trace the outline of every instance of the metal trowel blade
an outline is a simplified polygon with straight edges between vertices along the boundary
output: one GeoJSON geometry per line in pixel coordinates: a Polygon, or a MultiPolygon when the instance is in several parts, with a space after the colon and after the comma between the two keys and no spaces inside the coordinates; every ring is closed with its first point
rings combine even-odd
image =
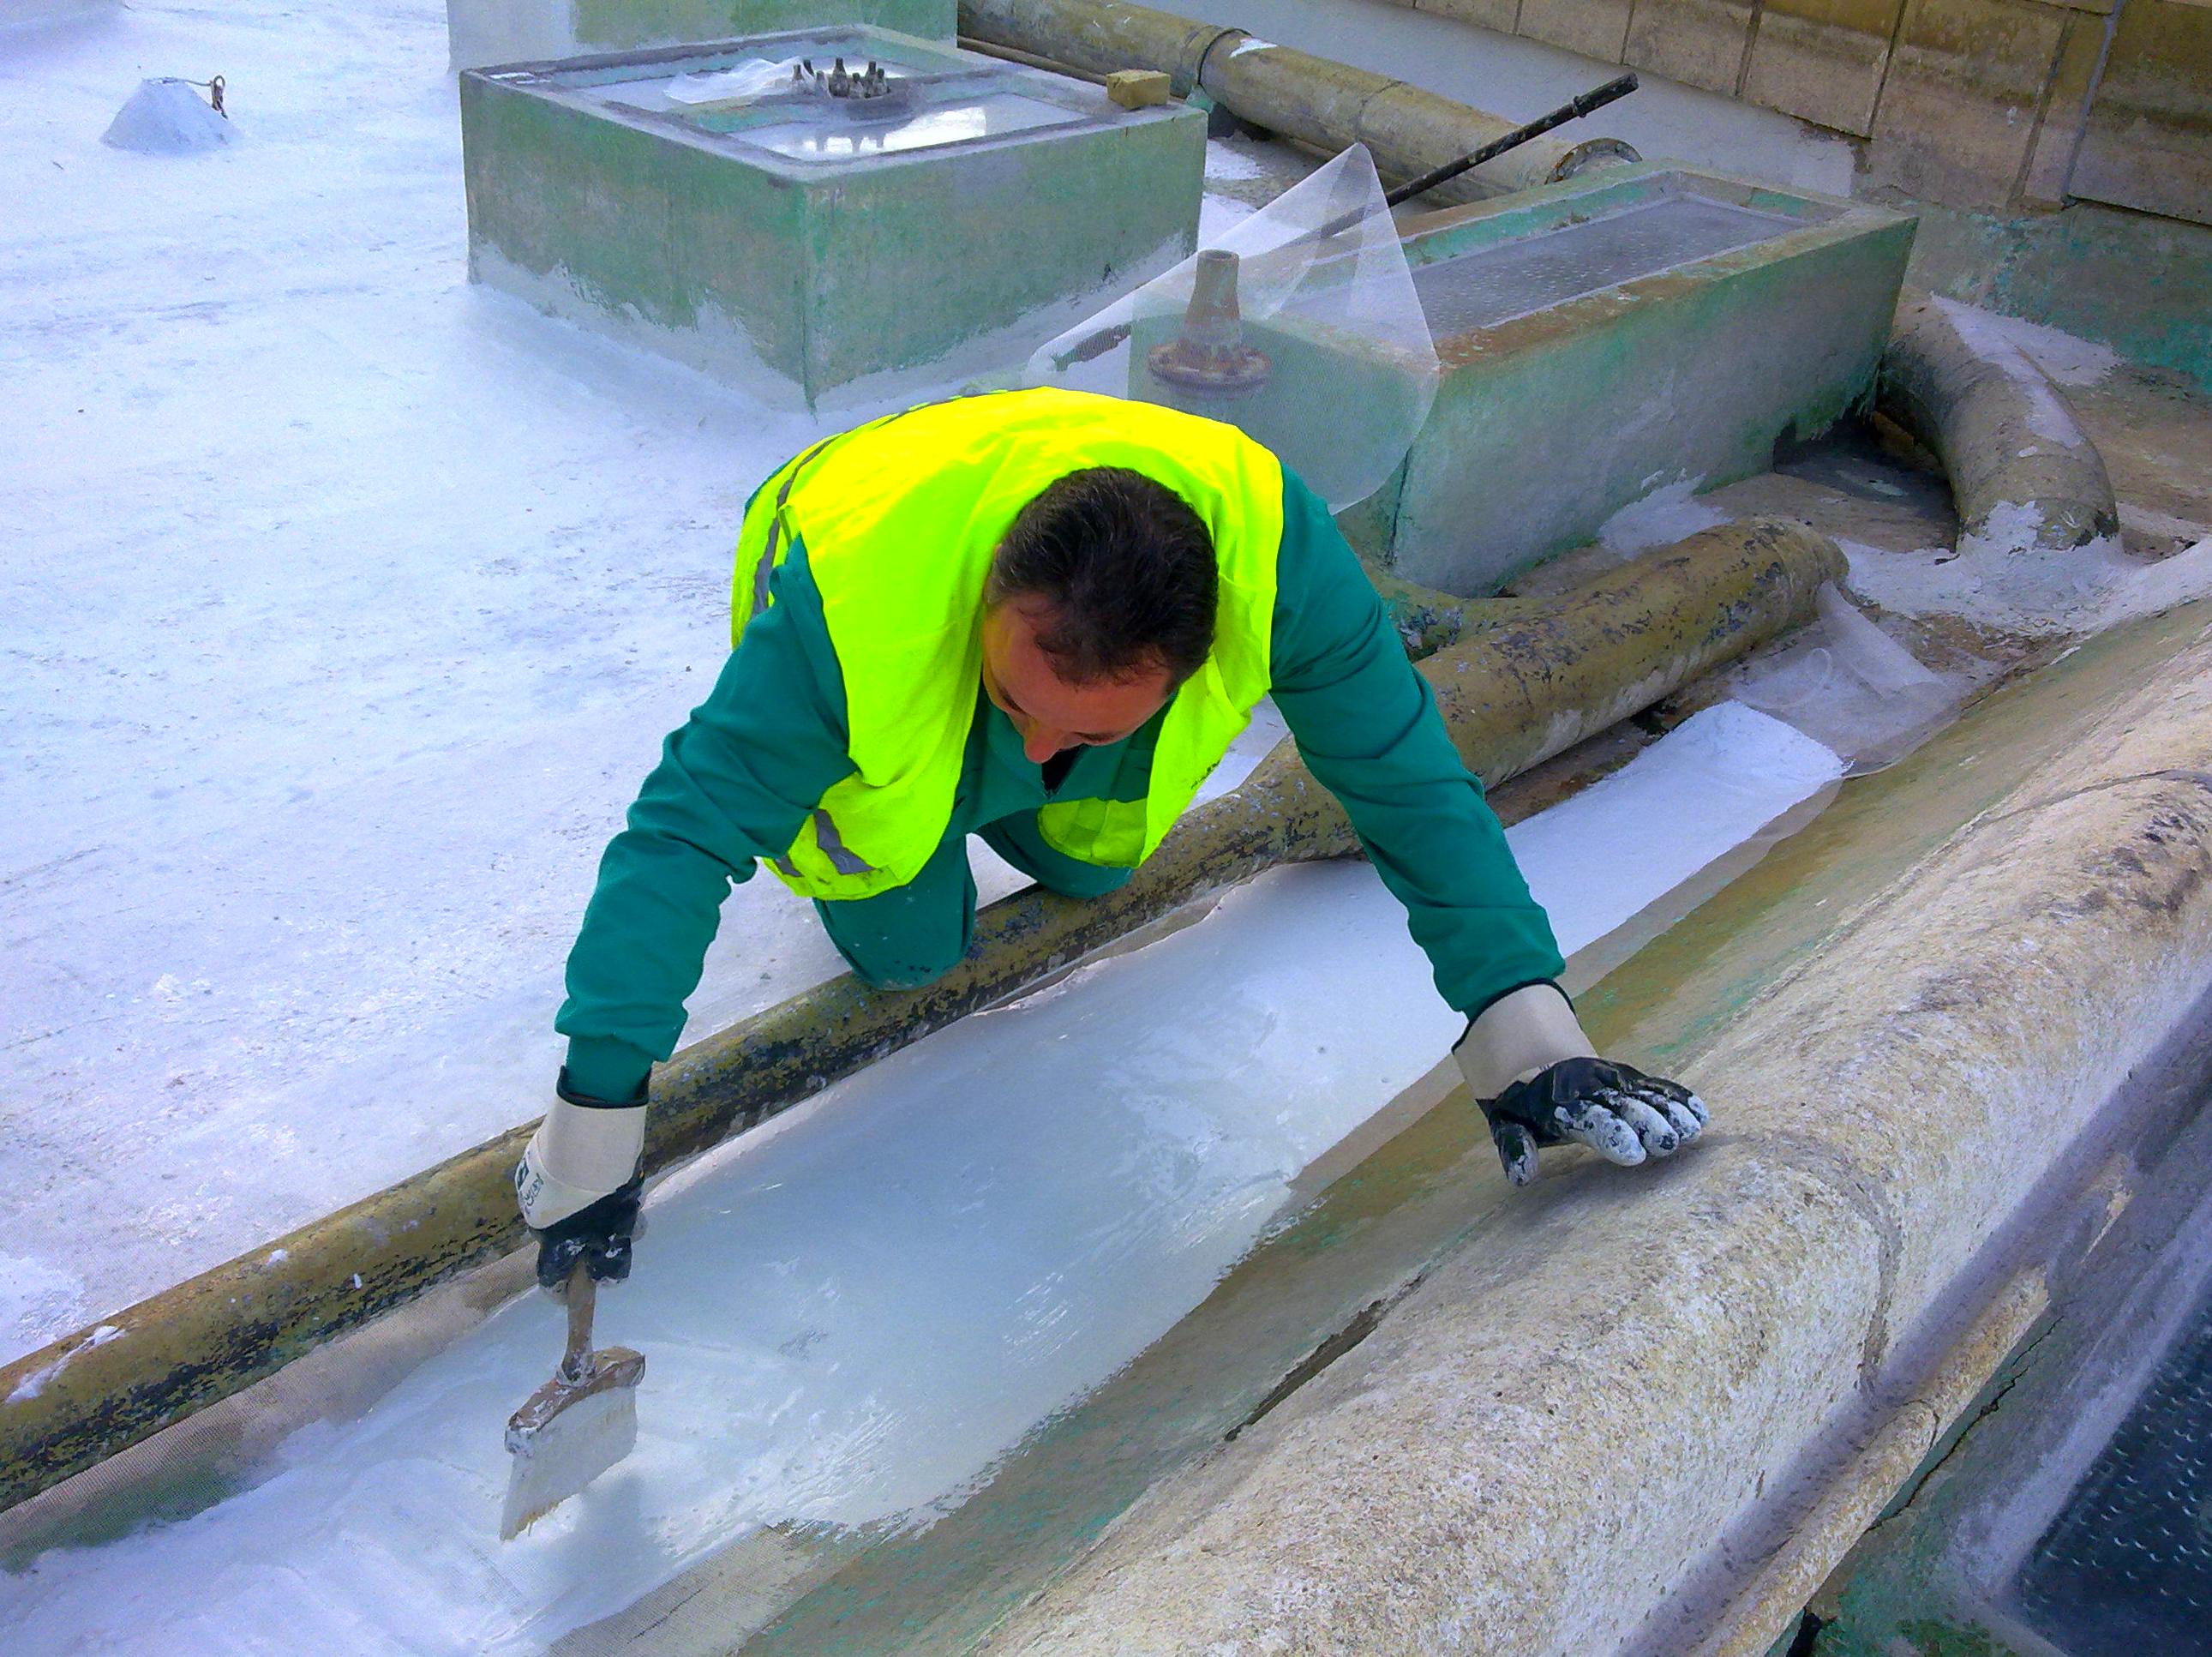
{"type": "Polygon", "coordinates": [[[505,1441],[510,1453],[510,1480],[501,1520],[501,1538],[510,1539],[629,1454],[637,1435],[636,1392],[644,1365],[642,1355],[625,1348],[609,1348],[590,1354],[588,1372],[578,1380],[556,1374],[510,1418],[505,1441]]]}

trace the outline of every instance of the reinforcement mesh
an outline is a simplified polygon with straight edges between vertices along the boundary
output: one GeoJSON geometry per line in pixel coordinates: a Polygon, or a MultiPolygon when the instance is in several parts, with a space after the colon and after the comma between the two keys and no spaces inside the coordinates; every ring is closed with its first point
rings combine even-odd
{"type": "Polygon", "coordinates": [[[1270,448],[1334,509],[1366,498],[1394,472],[1426,417],[1437,390],[1439,362],[1395,224],[1367,150],[1355,145],[1261,209],[1223,232],[1205,247],[1237,255],[1237,294],[1243,345],[1266,359],[1255,381],[1228,390],[1206,390],[1156,373],[1154,354],[1180,337],[1196,282],[1198,254],[1054,338],[1030,357],[1024,382],[1100,392],[1176,406],[1235,424],[1270,448]]]}

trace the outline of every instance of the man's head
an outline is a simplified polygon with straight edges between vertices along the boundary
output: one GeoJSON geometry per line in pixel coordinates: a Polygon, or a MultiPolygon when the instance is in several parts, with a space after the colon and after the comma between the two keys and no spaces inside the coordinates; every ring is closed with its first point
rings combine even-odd
{"type": "Polygon", "coordinates": [[[1118,741],[1142,726],[1203,662],[1212,646],[1218,588],[1214,549],[1203,521],[1176,492],[1131,469],[1100,466],[1072,472],[1049,485],[1024,509],[994,554],[985,596],[982,673],[987,692],[1021,733],[1027,757],[1039,765],[1066,747],[1118,741]]]}

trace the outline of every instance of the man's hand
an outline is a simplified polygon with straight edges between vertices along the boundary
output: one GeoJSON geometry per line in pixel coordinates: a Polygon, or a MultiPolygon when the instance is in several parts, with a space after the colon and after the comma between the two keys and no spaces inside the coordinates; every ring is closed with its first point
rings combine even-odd
{"type": "Polygon", "coordinates": [[[1476,1017],[1454,1051],[1470,1088],[1483,1107],[1507,1177],[1517,1187],[1536,1178],[1538,1148],[1572,1142],[1584,1144],[1623,1167],[1670,1154],[1700,1133],[1710,1116],[1704,1101],[1680,1085],[1596,1057],[1564,994],[1550,984],[1536,984],[1508,994],[1476,1017]]]}
{"type": "Polygon", "coordinates": [[[556,1101],[526,1148],[514,1173],[518,1207],[538,1240],[538,1279],[543,1286],[558,1289],[580,1259],[594,1281],[621,1281],[629,1275],[632,1241],[637,1228],[641,1184],[639,1170],[647,1110],[644,1098],[619,1103],[593,1100],[571,1091],[564,1068],[556,1086],[556,1101]]]}

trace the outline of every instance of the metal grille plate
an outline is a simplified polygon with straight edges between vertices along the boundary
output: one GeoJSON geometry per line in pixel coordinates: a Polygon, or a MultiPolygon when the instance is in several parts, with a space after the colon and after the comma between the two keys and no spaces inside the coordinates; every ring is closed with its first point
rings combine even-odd
{"type": "Polygon", "coordinates": [[[2177,1343],[2021,1570],[2017,1582],[2021,1608],[2031,1626],[2074,1657],[2212,1657],[2212,1294],[2197,1307],[2177,1343]]]}

